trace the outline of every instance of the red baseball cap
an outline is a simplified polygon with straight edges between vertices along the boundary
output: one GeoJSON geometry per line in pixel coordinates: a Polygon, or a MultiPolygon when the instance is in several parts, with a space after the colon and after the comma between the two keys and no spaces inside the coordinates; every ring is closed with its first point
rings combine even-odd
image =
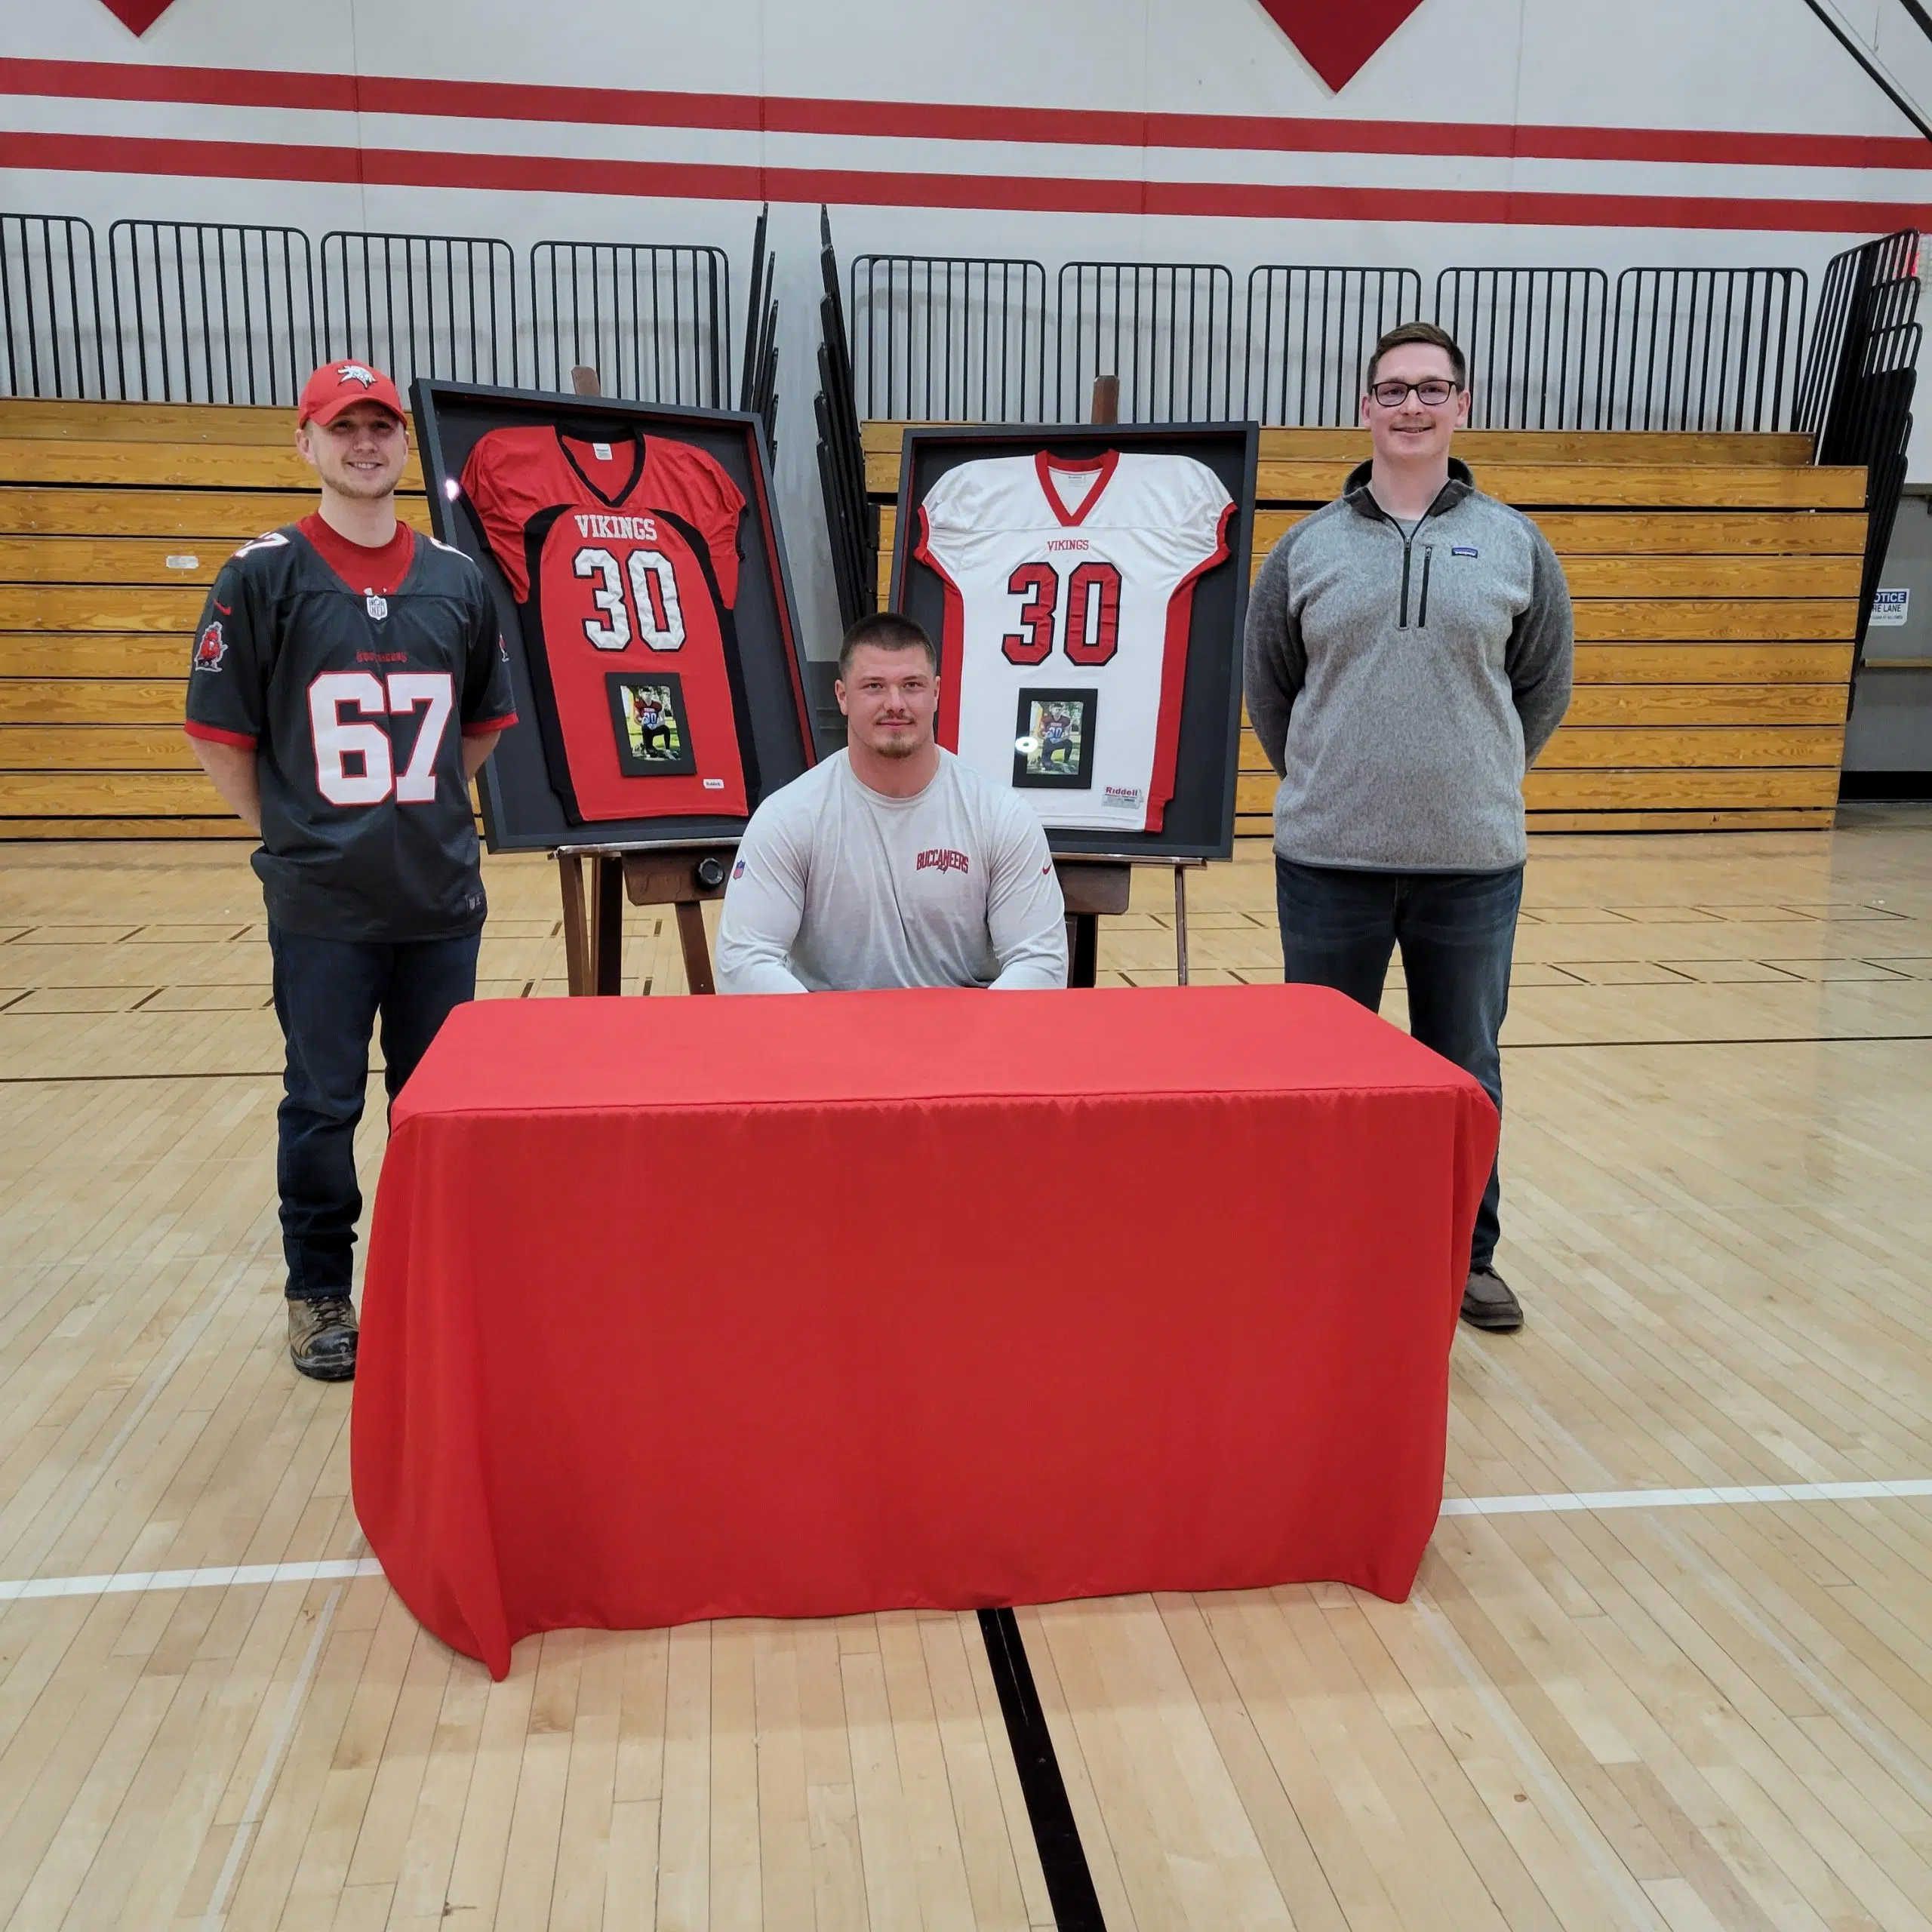
{"type": "Polygon", "coordinates": [[[324,426],[352,405],[366,401],[384,408],[406,423],[406,413],[395,385],[388,376],[364,363],[347,359],[328,363],[317,368],[305,383],[298,407],[298,424],[311,422],[324,426]]]}

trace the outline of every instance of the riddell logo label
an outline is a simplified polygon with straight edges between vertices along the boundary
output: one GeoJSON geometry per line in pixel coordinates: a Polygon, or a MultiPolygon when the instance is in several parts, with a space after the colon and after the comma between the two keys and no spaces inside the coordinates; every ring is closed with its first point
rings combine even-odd
{"type": "Polygon", "coordinates": [[[917,857],[915,870],[936,869],[942,872],[956,871],[962,874],[970,873],[970,863],[967,855],[957,851],[942,848],[933,848],[921,852],[917,857]]]}
{"type": "Polygon", "coordinates": [[[1144,793],[1142,789],[1108,786],[1103,788],[1105,807],[1110,809],[1138,809],[1143,804],[1144,793]]]}

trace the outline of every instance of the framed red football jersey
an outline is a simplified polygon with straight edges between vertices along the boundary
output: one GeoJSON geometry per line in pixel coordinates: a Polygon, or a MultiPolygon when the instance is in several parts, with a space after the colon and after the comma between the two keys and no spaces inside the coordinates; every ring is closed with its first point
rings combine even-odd
{"type": "Polygon", "coordinates": [[[535,423],[494,429],[475,441],[461,471],[461,487],[515,602],[549,781],[571,823],[590,824],[705,814],[746,815],[759,786],[734,625],[744,495],[715,458],[692,445],[632,425],[608,441],[535,423]]]}

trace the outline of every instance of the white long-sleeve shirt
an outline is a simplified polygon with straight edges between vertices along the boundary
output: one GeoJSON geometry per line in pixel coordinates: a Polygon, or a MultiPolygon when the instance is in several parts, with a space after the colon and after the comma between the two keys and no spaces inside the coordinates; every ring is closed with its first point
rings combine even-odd
{"type": "Polygon", "coordinates": [[[1026,802],[941,750],[939,771],[922,792],[907,798],[888,797],[863,784],[842,750],[766,798],[749,820],[727,891],[715,948],[718,989],[728,994],[915,986],[1063,987],[1068,968],[1063,899],[1041,822],[1026,802]]]}

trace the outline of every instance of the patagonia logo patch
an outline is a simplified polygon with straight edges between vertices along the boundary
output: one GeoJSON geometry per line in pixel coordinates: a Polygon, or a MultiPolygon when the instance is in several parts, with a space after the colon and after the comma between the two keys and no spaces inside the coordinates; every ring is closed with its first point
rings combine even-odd
{"type": "Polygon", "coordinates": [[[1459,557],[1476,558],[1480,555],[1478,549],[1472,546],[1457,546],[1452,547],[1451,555],[1459,557]]]}

